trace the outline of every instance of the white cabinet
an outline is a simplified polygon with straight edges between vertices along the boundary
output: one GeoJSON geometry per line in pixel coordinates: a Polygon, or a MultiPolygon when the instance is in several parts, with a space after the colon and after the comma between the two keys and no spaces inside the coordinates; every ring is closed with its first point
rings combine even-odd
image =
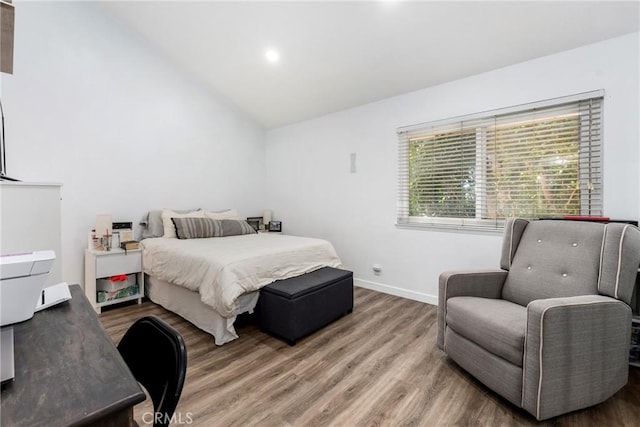
{"type": "Polygon", "coordinates": [[[46,285],[56,284],[62,281],[61,188],[63,184],[41,183],[9,182],[3,181],[0,185],[0,204],[1,208],[0,221],[0,250],[2,254],[29,252],[40,250],[51,250],[55,252],[56,258],[47,279],[46,285]]]}
{"type": "Polygon", "coordinates": [[[140,304],[144,295],[144,276],[142,266],[142,254],[141,249],[129,250],[125,251],[121,249],[114,248],[110,251],[98,251],[85,249],[85,293],[95,310],[100,313],[102,307],[127,301],[137,299],[140,304]],[[138,290],[137,294],[102,302],[98,302],[97,295],[96,280],[122,274],[135,274],[138,290]]]}

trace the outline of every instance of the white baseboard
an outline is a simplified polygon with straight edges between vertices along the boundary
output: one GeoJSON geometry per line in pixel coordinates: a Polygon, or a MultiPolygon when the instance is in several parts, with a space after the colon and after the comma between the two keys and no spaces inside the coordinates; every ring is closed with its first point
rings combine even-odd
{"type": "Polygon", "coordinates": [[[354,285],[360,287],[384,293],[409,299],[426,303],[437,306],[439,297],[431,295],[408,290],[375,282],[354,278],[354,285]]]}

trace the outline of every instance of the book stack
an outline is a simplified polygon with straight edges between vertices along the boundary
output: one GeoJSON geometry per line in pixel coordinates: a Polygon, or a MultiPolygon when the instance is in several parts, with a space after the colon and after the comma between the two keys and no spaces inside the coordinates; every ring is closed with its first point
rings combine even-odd
{"type": "Polygon", "coordinates": [[[128,250],[140,249],[139,248],[139,242],[134,240],[129,240],[131,241],[125,241],[120,244],[121,249],[128,250]]]}

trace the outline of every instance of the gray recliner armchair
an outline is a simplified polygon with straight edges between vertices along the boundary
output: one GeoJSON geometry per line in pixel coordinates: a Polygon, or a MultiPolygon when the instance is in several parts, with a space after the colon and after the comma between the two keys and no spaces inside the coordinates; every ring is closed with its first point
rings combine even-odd
{"type": "Polygon", "coordinates": [[[631,320],[630,302],[640,262],[640,230],[633,225],[614,223],[605,224],[577,221],[531,221],[512,218],[505,223],[500,269],[479,271],[455,271],[442,273],[439,280],[438,328],[437,343],[455,362],[504,398],[542,420],[600,403],[609,398],[627,383],[631,320]]]}

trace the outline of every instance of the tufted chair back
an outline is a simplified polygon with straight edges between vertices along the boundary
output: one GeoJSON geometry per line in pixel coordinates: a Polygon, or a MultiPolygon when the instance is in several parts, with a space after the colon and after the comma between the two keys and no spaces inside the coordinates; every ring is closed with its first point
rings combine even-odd
{"type": "Polygon", "coordinates": [[[637,245],[640,241],[640,233],[636,227],[626,224],[613,223],[607,224],[577,221],[530,221],[522,219],[511,219],[506,223],[501,258],[501,268],[509,271],[502,292],[503,299],[525,306],[533,300],[551,298],[602,294],[616,298],[629,304],[635,281],[634,269],[625,268],[624,263],[635,262],[631,260],[633,251],[624,251],[630,245],[637,245]],[[629,252],[629,260],[625,256],[625,252],[629,252]]]}

